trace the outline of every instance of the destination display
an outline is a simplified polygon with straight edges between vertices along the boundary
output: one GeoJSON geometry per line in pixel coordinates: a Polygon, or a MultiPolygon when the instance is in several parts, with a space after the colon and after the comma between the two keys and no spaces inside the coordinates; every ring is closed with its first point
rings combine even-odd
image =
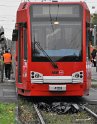
{"type": "Polygon", "coordinates": [[[61,4],[63,5],[56,4],[58,5],[54,4],[56,5],[47,5],[43,4],[45,5],[33,5],[32,10],[33,11],[32,14],[34,18],[42,17],[40,18],[45,17],[51,17],[49,16],[54,17],[58,16],[56,17],[63,17],[61,18],[66,17],[80,17],[81,11],[81,6],[77,5],[67,5],[61,4]]]}

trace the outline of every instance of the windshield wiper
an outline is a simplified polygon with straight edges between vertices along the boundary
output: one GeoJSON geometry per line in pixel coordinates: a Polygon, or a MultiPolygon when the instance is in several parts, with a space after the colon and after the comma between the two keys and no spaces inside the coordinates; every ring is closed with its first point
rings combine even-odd
{"type": "Polygon", "coordinates": [[[50,4],[49,6],[49,13],[50,21],[53,32],[54,32],[53,22],[50,9],[50,4]]]}
{"type": "Polygon", "coordinates": [[[38,47],[48,59],[50,61],[54,68],[58,68],[58,66],[50,57],[40,45],[40,43],[35,41],[34,40],[34,44],[38,46],[38,47]]]}

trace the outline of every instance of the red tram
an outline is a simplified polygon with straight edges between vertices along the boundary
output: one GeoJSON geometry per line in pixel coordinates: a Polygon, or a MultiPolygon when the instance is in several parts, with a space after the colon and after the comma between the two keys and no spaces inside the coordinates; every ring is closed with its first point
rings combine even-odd
{"type": "Polygon", "coordinates": [[[26,96],[81,96],[89,94],[89,89],[91,85],[91,65],[90,61],[89,40],[90,18],[90,13],[86,3],[82,2],[24,2],[20,4],[17,12],[16,27],[13,31],[13,41],[16,41],[16,84],[18,94],[26,96]]]}

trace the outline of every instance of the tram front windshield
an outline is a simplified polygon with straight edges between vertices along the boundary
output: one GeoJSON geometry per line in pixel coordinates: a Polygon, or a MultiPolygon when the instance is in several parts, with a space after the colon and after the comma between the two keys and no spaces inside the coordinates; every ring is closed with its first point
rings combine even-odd
{"type": "Polygon", "coordinates": [[[45,56],[41,50],[40,50],[36,44],[36,42],[39,43],[39,44],[41,47],[54,62],[74,62],[78,61],[78,62],[82,61],[82,7],[79,5],[69,5],[57,4],[49,5],[43,4],[45,5],[41,5],[37,4],[39,5],[32,5],[30,8],[30,13],[31,29],[32,47],[32,61],[35,62],[48,62],[47,56],[45,56]]]}

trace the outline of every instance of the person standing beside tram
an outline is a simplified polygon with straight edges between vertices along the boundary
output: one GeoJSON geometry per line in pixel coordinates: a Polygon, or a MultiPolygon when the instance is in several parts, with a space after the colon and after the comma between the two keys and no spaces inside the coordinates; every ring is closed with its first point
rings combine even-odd
{"type": "Polygon", "coordinates": [[[12,61],[12,57],[11,53],[8,52],[8,50],[5,50],[5,53],[3,54],[3,58],[5,70],[5,75],[6,79],[9,79],[10,80],[11,69],[12,61]]]}

